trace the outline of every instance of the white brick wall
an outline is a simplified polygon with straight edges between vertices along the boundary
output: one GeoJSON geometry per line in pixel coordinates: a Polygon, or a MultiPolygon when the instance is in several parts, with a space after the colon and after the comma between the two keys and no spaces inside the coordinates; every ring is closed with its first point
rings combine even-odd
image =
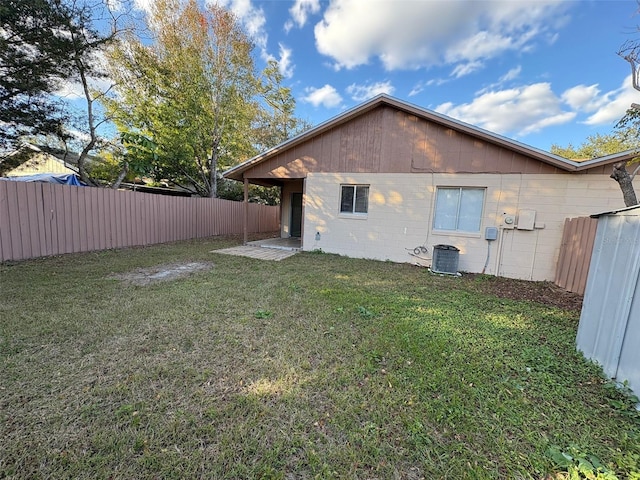
{"type": "Polygon", "coordinates": [[[326,252],[361,258],[417,263],[417,259],[409,254],[415,246],[428,245],[430,255],[434,244],[450,244],[460,248],[459,270],[471,272],[481,272],[487,257],[487,241],[483,239],[486,226],[500,226],[498,241],[491,242],[490,260],[485,273],[531,280],[553,280],[565,218],[588,215],[625,206],[618,185],[608,175],[562,174],[550,175],[522,174],[346,174],[310,173],[306,180],[304,206],[304,232],[303,245],[305,250],[321,249],[326,252]],[[434,232],[432,228],[435,194],[437,186],[486,187],[486,191],[481,230],[479,234],[446,234],[434,232]],[[365,218],[339,214],[340,187],[341,183],[370,184],[369,211],[365,218]],[[502,229],[503,214],[516,214],[523,209],[536,210],[536,223],[545,226],[531,231],[502,229]],[[320,232],[320,241],[315,239],[316,232],[320,232]]]}

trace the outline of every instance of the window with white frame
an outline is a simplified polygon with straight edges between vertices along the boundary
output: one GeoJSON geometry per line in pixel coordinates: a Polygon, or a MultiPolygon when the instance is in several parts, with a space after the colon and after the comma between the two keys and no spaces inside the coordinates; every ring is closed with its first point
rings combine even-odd
{"type": "Polygon", "coordinates": [[[436,202],[433,226],[434,230],[450,231],[474,233],[480,232],[485,192],[485,188],[449,187],[438,187],[436,194],[436,202]]]}
{"type": "Polygon", "coordinates": [[[340,213],[347,214],[356,214],[363,215],[368,213],[368,205],[369,185],[345,185],[341,185],[340,213]]]}

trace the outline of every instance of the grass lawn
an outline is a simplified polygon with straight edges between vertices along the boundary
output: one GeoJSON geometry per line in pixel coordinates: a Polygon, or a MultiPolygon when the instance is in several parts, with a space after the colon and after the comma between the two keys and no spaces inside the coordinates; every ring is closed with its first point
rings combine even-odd
{"type": "Polygon", "coordinates": [[[590,478],[599,467],[621,478],[639,478],[640,420],[628,396],[604,381],[599,370],[574,351],[579,312],[532,301],[502,298],[491,292],[495,279],[483,276],[439,277],[415,266],[353,259],[319,253],[302,253],[278,263],[210,253],[239,242],[234,238],[220,238],[134,249],[63,256],[0,265],[0,478],[122,478],[299,479],[570,478],[590,478]],[[123,275],[158,266],[202,262],[206,268],[179,279],[137,284],[123,275]]]}

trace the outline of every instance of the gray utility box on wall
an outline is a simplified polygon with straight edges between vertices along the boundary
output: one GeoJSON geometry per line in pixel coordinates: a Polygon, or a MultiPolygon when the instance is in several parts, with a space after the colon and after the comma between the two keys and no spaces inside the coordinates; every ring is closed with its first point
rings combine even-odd
{"type": "Polygon", "coordinates": [[[431,269],[434,273],[457,274],[459,257],[459,250],[456,246],[439,244],[434,246],[433,251],[432,265],[431,269]]]}

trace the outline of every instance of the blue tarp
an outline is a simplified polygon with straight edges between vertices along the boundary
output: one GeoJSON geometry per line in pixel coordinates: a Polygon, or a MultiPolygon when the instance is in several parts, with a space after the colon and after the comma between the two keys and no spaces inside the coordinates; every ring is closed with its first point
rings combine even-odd
{"type": "Polygon", "coordinates": [[[42,173],[44,174],[39,174],[24,176],[13,176],[1,178],[4,180],[30,182],[40,182],[79,186],[87,186],[79,178],[76,174],[52,174],[42,173]]]}

